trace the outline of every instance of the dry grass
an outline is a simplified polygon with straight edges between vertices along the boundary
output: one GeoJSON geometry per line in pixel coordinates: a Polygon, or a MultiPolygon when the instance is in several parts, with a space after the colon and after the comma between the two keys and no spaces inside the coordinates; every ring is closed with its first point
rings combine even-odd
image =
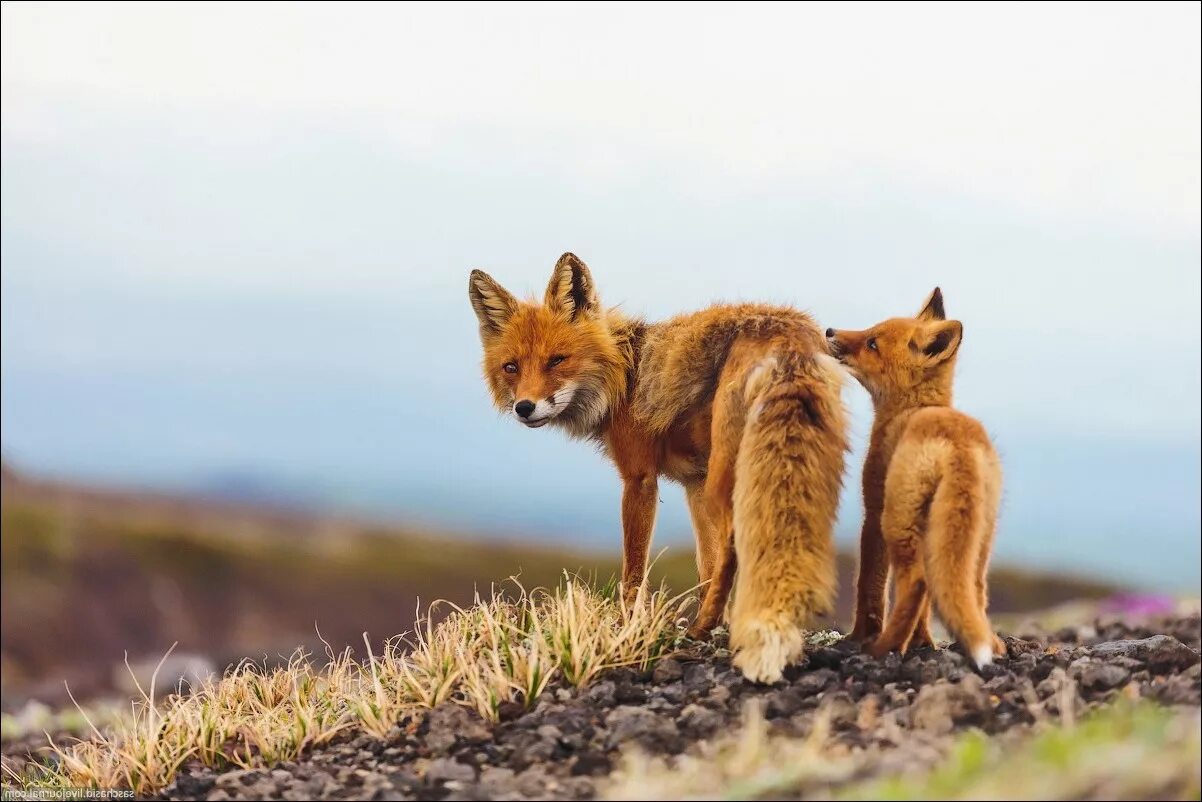
{"type": "Polygon", "coordinates": [[[365,634],[367,661],[361,662],[348,652],[327,655],[325,666],[317,666],[299,651],[284,667],[269,669],[247,661],[188,695],[172,694],[158,704],[154,681],[116,726],[92,729],[91,739],[68,745],[52,744],[52,763],[19,777],[6,769],[5,783],[24,786],[129,789],[142,796],[168,784],[181,765],[193,758],[215,768],[255,766],[289,760],[353,727],[383,739],[404,714],[446,702],[462,704],[495,721],[501,704],[512,702],[529,706],[554,678],[582,686],[604,669],[619,666],[647,667],[676,648],[683,636],[683,624],[692,596],[644,589],[634,604],[626,606],[612,584],[599,589],[580,577],[568,576],[558,588],[527,591],[514,580],[511,593],[495,589],[469,609],[454,607],[437,625],[428,613],[412,635],[389,640],[377,654],[365,634]]]}

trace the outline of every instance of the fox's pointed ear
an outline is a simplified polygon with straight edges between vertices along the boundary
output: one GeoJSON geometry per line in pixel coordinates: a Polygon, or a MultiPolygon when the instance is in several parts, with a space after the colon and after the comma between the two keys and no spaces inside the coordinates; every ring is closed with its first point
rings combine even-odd
{"type": "Polygon", "coordinates": [[[469,279],[469,297],[473,308],[479,321],[481,337],[485,338],[497,334],[518,307],[518,301],[488,274],[480,270],[472,270],[469,279]]]}
{"type": "Polygon", "coordinates": [[[936,287],[928,297],[921,310],[916,317],[918,320],[929,321],[941,321],[946,319],[944,307],[943,296],[940,288],[936,287]]]}
{"type": "Polygon", "coordinates": [[[584,262],[571,253],[565,253],[559,258],[553,272],[545,294],[545,303],[549,308],[567,312],[572,319],[595,315],[600,308],[592,276],[584,262]]]}
{"type": "Polygon", "coordinates": [[[958,320],[934,322],[922,328],[915,336],[911,343],[911,347],[919,351],[934,364],[942,362],[952,357],[957,351],[961,343],[963,334],[963,326],[958,320]]]}

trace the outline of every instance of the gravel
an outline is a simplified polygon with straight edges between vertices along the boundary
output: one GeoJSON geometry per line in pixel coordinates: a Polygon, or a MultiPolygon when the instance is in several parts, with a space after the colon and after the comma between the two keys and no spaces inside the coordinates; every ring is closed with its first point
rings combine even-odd
{"type": "Polygon", "coordinates": [[[1030,724],[1043,715],[1058,715],[1067,703],[1078,713],[1123,694],[1196,707],[1200,704],[1199,618],[1193,615],[1130,626],[1113,622],[1006,640],[1010,656],[978,673],[955,649],[919,649],[903,659],[895,654],[876,661],[846,643],[811,649],[805,662],[789,669],[784,680],[772,686],[751,685],[734,669],[720,643],[689,656],[663,660],[652,671],[612,670],[584,690],[553,685],[529,711],[507,708],[499,725],[488,724],[467,708],[452,704],[401,720],[383,744],[367,736],[351,736],[306,755],[301,761],[253,771],[215,772],[198,764],[187,764],[161,799],[590,799],[624,750],[635,746],[651,753],[673,756],[701,742],[736,730],[747,702],[758,700],[773,732],[798,736],[808,733],[820,708],[831,717],[832,737],[852,749],[882,749],[882,767],[897,763],[899,749],[912,742],[925,745],[973,726],[993,735],[1030,724]]]}

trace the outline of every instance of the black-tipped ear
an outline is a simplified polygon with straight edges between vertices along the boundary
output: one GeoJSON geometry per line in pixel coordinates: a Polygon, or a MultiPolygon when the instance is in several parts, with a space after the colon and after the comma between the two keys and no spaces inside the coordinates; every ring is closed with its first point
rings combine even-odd
{"type": "Polygon", "coordinates": [[[953,356],[957,351],[962,340],[963,332],[962,324],[958,321],[941,321],[928,326],[922,334],[917,345],[924,355],[936,363],[941,362],[953,356]]]}
{"type": "Polygon", "coordinates": [[[929,296],[917,316],[917,319],[928,321],[941,321],[946,319],[944,307],[943,296],[940,288],[936,287],[929,296]]]}
{"type": "Polygon", "coordinates": [[[469,279],[469,298],[478,319],[482,339],[498,333],[518,307],[518,301],[488,274],[480,270],[472,270],[469,279]]]}
{"type": "Polygon", "coordinates": [[[565,253],[559,258],[553,272],[545,294],[545,303],[549,308],[567,312],[572,319],[596,314],[599,309],[599,304],[591,274],[584,262],[571,253],[565,253]]]}

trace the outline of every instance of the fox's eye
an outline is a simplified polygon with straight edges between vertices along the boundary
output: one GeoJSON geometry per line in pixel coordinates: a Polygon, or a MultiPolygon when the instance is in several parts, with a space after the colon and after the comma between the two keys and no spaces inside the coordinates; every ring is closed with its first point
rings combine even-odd
{"type": "Polygon", "coordinates": [[[562,363],[567,357],[562,355],[555,355],[550,358],[548,362],[548,368],[553,368],[562,363]]]}
{"type": "Polygon", "coordinates": [[[868,349],[872,351],[878,351],[877,341],[875,337],[872,337],[868,339],[866,344],[868,349]]]}
{"type": "Polygon", "coordinates": [[[518,367],[516,363],[512,362],[508,362],[503,365],[503,370],[507,373],[512,374],[516,374],[518,371],[518,367]]]}

